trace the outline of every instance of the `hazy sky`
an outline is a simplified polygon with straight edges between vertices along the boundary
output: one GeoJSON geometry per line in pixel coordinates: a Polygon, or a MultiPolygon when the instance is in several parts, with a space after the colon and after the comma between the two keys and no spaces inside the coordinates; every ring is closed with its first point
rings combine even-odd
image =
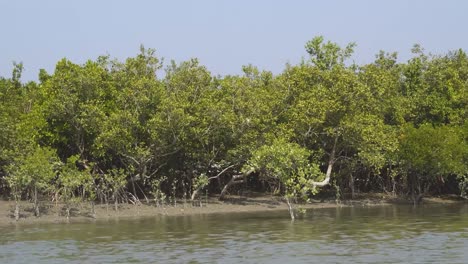
{"type": "Polygon", "coordinates": [[[279,74],[287,62],[296,63],[306,54],[304,48],[306,41],[318,35],[343,45],[354,41],[358,45],[353,59],[358,63],[372,62],[378,50],[397,51],[404,62],[409,58],[412,45],[419,42],[428,52],[440,53],[459,48],[468,49],[468,1],[394,0],[390,1],[368,0],[355,1],[245,0],[152,1],[82,0],[78,1],[48,0],[0,0],[0,26],[1,30],[0,51],[0,76],[11,77],[12,61],[23,62],[25,66],[23,80],[37,80],[38,69],[43,68],[52,73],[56,62],[64,56],[77,64],[107,54],[122,60],[138,53],[140,43],[157,50],[158,56],[179,61],[196,57],[214,74],[237,74],[241,72],[241,66],[249,63],[279,74]]]}

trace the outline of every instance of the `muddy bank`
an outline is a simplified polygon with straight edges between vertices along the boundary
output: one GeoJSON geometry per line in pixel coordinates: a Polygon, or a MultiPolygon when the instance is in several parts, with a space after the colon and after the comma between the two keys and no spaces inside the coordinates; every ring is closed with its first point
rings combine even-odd
{"type": "MultiPolygon", "coordinates": [[[[41,202],[41,217],[35,217],[32,203],[24,201],[20,203],[20,218],[17,222],[14,218],[15,201],[0,201],[0,225],[40,223],[58,223],[96,221],[101,219],[146,217],[162,215],[170,216],[219,213],[258,212],[265,211],[284,210],[287,215],[287,205],[280,197],[274,196],[260,195],[262,196],[242,197],[233,196],[225,201],[220,201],[215,198],[211,198],[207,200],[197,201],[193,203],[189,201],[179,201],[175,204],[156,205],[155,203],[123,204],[119,204],[116,211],[113,204],[105,205],[95,204],[93,215],[90,203],[84,203],[74,206],[71,212],[71,217],[67,219],[65,210],[63,205],[47,202],[41,202]]],[[[294,207],[307,209],[316,208],[333,208],[347,206],[367,206],[386,205],[398,203],[413,203],[409,199],[400,197],[395,197],[383,194],[366,194],[357,196],[353,199],[348,199],[339,201],[331,200],[313,200],[309,203],[305,204],[295,204],[294,207]]],[[[447,196],[445,197],[428,197],[423,199],[423,203],[458,203],[466,201],[453,196],[447,196]]]]}

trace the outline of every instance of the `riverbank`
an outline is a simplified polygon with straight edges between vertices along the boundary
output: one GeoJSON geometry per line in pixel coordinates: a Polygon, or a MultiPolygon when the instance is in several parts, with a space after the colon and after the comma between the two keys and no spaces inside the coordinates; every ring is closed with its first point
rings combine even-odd
{"type": "MultiPolygon", "coordinates": [[[[20,202],[20,217],[17,222],[14,218],[15,201],[0,201],[0,225],[44,223],[88,222],[105,219],[150,217],[153,216],[173,216],[203,214],[253,212],[287,210],[287,205],[280,197],[267,195],[252,195],[247,197],[232,196],[225,201],[219,201],[214,197],[197,201],[193,203],[189,201],[179,201],[175,204],[167,204],[158,206],[154,203],[124,204],[119,204],[116,211],[113,204],[105,205],[98,204],[94,206],[94,213],[93,215],[90,203],[83,203],[73,207],[70,214],[70,218],[67,219],[63,205],[45,202],[41,203],[41,217],[34,217],[32,204],[26,201],[20,202]]],[[[362,194],[358,195],[353,199],[348,199],[339,201],[331,200],[313,200],[309,203],[305,204],[294,204],[295,208],[311,209],[320,208],[331,208],[351,206],[370,206],[412,203],[411,201],[405,198],[392,196],[384,194],[375,193],[373,194],[362,194]]],[[[423,203],[441,203],[445,204],[466,202],[465,200],[461,200],[454,196],[446,196],[442,197],[428,197],[423,199],[423,203]]]]}

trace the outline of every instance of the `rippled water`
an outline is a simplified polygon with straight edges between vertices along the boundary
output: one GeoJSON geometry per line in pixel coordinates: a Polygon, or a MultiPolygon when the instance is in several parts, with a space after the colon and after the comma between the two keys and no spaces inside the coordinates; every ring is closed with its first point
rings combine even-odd
{"type": "Polygon", "coordinates": [[[365,207],[309,210],[306,215],[294,222],[290,222],[288,212],[185,216],[179,217],[161,217],[108,221],[98,221],[94,223],[52,224],[23,225],[0,227],[0,263],[267,263],[443,263],[468,263],[468,205],[435,205],[418,207],[406,206],[365,207]]]}

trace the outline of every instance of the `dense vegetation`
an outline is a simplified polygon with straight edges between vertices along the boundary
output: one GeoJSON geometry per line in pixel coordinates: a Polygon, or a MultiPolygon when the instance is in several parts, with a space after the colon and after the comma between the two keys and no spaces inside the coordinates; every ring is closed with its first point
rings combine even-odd
{"type": "Polygon", "coordinates": [[[279,193],[287,198],[296,197],[306,198],[324,190],[339,196],[346,193],[377,191],[411,196],[416,202],[423,194],[455,193],[465,196],[468,189],[468,112],[468,57],[462,49],[442,55],[427,55],[417,44],[413,49],[414,56],[405,63],[398,63],[396,54],[380,52],[373,63],[362,65],[350,64],[354,43],[343,48],[318,36],[306,44],[307,58],[297,65],[287,65],[282,73],[277,75],[246,65],[241,76],[214,76],[195,59],[177,64],[172,62],[166,67],[164,76],[158,75],[163,65],[153,50],[141,48],[138,55],[123,62],[103,56],[80,65],[63,58],[51,74],[41,69],[38,82],[21,83],[22,64],[14,64],[11,78],[0,78],[0,191],[5,198],[32,200],[39,215],[38,200],[56,200],[68,207],[76,201],[99,201],[105,203],[136,202],[145,198],[161,203],[178,198],[188,197],[194,199],[202,193],[221,194],[221,198],[234,188],[279,193]]]}

